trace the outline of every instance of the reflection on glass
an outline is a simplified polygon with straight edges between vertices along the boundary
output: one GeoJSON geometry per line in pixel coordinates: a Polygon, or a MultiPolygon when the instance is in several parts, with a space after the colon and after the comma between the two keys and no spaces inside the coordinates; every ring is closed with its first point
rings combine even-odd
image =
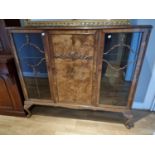
{"type": "Polygon", "coordinates": [[[50,93],[48,77],[47,72],[45,57],[41,35],[40,33],[14,33],[13,36],[14,41],[18,57],[21,69],[28,94],[29,98],[40,99],[50,99],[51,97],[50,93]]]}
{"type": "Polygon", "coordinates": [[[134,33],[109,33],[105,34],[105,45],[102,62],[101,87],[100,85],[100,104],[112,105],[125,106],[127,103],[130,88],[133,77],[137,59],[139,49],[139,45],[141,40],[141,33],[134,33]]]}

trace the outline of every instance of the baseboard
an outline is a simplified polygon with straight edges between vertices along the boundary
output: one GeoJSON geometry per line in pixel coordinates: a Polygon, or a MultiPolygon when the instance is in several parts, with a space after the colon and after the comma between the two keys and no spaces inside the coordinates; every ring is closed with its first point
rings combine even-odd
{"type": "Polygon", "coordinates": [[[13,116],[18,116],[25,117],[26,115],[27,114],[23,111],[3,111],[5,110],[1,111],[0,109],[0,115],[4,115],[13,116]]]}

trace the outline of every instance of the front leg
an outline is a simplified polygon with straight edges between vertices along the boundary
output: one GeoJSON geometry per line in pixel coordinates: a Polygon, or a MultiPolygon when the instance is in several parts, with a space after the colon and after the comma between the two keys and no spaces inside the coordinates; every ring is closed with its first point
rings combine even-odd
{"type": "Polygon", "coordinates": [[[134,128],[133,115],[131,112],[132,111],[126,111],[128,112],[123,112],[123,116],[124,116],[126,120],[125,119],[125,124],[126,128],[131,129],[133,126],[134,128]]]}
{"type": "Polygon", "coordinates": [[[30,109],[32,105],[33,104],[26,104],[24,105],[24,109],[27,113],[27,116],[28,118],[31,117],[32,113],[31,113],[30,109]]]}

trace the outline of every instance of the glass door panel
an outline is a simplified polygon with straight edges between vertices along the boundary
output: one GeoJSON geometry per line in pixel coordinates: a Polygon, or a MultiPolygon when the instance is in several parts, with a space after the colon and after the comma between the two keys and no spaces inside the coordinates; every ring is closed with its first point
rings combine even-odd
{"type": "Polygon", "coordinates": [[[23,77],[27,92],[29,98],[36,99],[51,99],[48,76],[46,64],[44,47],[43,44],[41,33],[13,33],[13,38],[16,50],[17,57],[18,57],[20,67],[23,77]]]}
{"type": "Polygon", "coordinates": [[[128,97],[136,65],[141,39],[141,33],[137,32],[133,33],[106,33],[105,36],[104,48],[102,62],[101,85],[100,83],[100,104],[112,105],[121,106],[125,106],[127,105],[128,97]]]}

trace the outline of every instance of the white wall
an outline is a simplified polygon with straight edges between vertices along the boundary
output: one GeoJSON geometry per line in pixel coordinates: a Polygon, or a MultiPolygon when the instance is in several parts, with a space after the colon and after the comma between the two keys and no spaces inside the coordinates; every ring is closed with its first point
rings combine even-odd
{"type": "Polygon", "coordinates": [[[144,62],[142,66],[142,72],[141,70],[140,78],[138,84],[134,101],[133,106],[134,109],[147,109],[145,110],[151,109],[152,103],[153,105],[153,101],[155,94],[155,57],[155,20],[151,19],[140,19],[136,20],[132,20],[132,23],[136,25],[152,25],[153,27],[148,45],[146,53],[144,60],[144,62]]]}

